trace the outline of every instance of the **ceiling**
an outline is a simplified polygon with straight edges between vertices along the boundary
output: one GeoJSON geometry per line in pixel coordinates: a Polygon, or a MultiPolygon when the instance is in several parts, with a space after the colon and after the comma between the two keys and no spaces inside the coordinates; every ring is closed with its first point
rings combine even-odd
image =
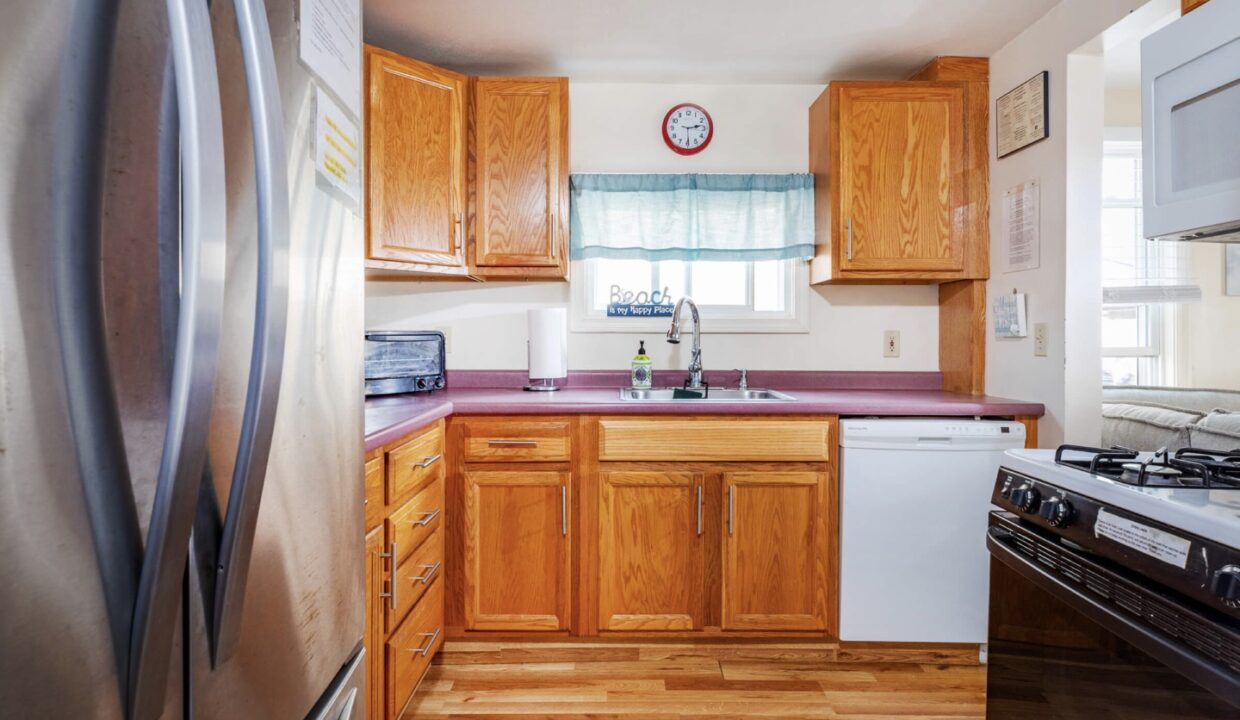
{"type": "Polygon", "coordinates": [[[823,83],[830,79],[902,78],[936,55],[989,56],[1052,7],[1056,0],[641,0],[364,0],[365,40],[392,50],[470,74],[564,74],[578,81],[701,83],[823,83]]]}

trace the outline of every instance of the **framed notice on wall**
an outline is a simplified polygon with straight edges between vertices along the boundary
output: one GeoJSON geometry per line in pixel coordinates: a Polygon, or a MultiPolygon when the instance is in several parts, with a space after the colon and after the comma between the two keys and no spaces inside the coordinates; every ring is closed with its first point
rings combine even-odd
{"type": "Polygon", "coordinates": [[[997,157],[1002,158],[1048,137],[1048,114],[1049,72],[1043,71],[1002,96],[996,102],[997,144],[997,157]]]}

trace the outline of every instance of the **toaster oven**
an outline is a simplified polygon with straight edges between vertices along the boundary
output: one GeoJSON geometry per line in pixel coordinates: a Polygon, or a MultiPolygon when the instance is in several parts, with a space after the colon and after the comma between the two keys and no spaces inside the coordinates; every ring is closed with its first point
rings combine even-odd
{"type": "Polygon", "coordinates": [[[445,342],[443,333],[432,331],[367,331],[365,335],[364,366],[365,382],[365,395],[370,396],[415,392],[428,392],[444,388],[446,384],[445,365],[445,342]]]}

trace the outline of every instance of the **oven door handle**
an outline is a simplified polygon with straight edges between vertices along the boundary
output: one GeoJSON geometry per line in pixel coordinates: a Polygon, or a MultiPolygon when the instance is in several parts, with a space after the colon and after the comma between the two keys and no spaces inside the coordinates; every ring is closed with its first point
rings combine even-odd
{"type": "Polygon", "coordinates": [[[1010,548],[1002,539],[1012,532],[1001,527],[990,527],[985,542],[992,556],[1009,567],[1037,587],[1047,592],[1069,607],[1162,663],[1171,669],[1194,681],[1232,705],[1240,708],[1240,677],[1168,640],[1160,634],[1066,584],[1044,568],[1010,548]]]}

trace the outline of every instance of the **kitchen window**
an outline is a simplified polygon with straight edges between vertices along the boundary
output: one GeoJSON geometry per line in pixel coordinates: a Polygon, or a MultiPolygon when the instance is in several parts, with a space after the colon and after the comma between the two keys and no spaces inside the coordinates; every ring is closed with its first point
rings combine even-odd
{"type": "Polygon", "coordinates": [[[1176,243],[1147,241],[1143,236],[1142,217],[1142,162],[1140,141],[1115,141],[1105,143],[1103,161],[1102,258],[1103,302],[1102,315],[1102,378],[1105,385],[1177,385],[1176,361],[1184,327],[1182,303],[1201,298],[1200,289],[1187,279],[1188,258],[1184,245],[1176,243]]]}
{"type": "Polygon", "coordinates": [[[699,307],[706,332],[807,332],[808,260],[813,254],[813,176],[798,175],[573,175],[572,249],[573,263],[572,325],[576,331],[647,332],[667,327],[670,307],[681,297],[690,296],[699,307]]]}

